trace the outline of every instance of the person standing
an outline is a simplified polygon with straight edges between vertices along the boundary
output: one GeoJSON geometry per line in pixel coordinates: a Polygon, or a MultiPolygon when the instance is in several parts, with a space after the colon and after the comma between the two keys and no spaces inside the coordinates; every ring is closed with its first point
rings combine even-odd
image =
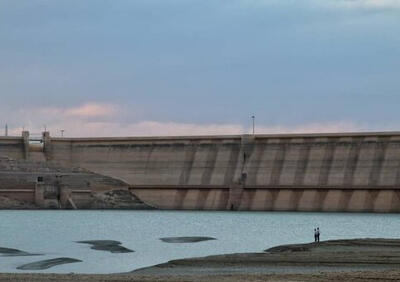
{"type": "Polygon", "coordinates": [[[317,242],[320,242],[320,231],[318,226],[316,232],[317,242]]]}
{"type": "Polygon", "coordinates": [[[317,242],[317,231],[314,227],[314,242],[317,242]]]}

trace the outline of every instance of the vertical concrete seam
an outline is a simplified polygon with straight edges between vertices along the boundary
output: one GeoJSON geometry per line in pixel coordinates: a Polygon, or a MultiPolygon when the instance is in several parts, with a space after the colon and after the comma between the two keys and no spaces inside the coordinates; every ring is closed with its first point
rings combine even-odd
{"type": "Polygon", "coordinates": [[[373,212],[374,210],[376,200],[379,194],[379,190],[373,189],[367,191],[368,195],[365,205],[366,211],[369,212],[373,212]]]}
{"type": "Polygon", "coordinates": [[[29,159],[29,137],[30,139],[29,135],[29,131],[23,131],[22,134],[23,143],[24,159],[29,159]]]}
{"type": "Polygon", "coordinates": [[[306,138],[308,139],[304,139],[304,141],[301,145],[299,157],[296,164],[296,168],[294,180],[294,187],[303,186],[306,171],[309,160],[310,155],[310,151],[314,138],[306,138]]]}
{"type": "Polygon", "coordinates": [[[317,206],[316,210],[319,211],[323,211],[325,207],[324,204],[328,194],[330,190],[326,189],[320,189],[316,190],[317,195],[316,198],[317,196],[316,202],[317,200],[317,206]]]}
{"type": "Polygon", "coordinates": [[[344,188],[349,188],[353,186],[354,174],[356,170],[357,166],[359,162],[359,157],[361,148],[363,141],[364,138],[360,137],[362,138],[353,137],[350,144],[351,148],[346,163],[345,168],[345,172],[344,176],[343,183],[344,188]]]}
{"type": "Polygon", "coordinates": [[[194,207],[198,210],[204,210],[206,205],[206,201],[211,190],[212,189],[204,188],[203,189],[199,189],[198,196],[196,200],[196,207],[194,207]]]}
{"type": "Polygon", "coordinates": [[[202,174],[201,183],[203,185],[207,185],[211,184],[212,176],[213,172],[215,169],[216,162],[218,150],[219,150],[221,141],[217,140],[210,144],[210,147],[207,153],[207,155],[204,169],[202,174]]]}
{"type": "Polygon", "coordinates": [[[400,188],[400,159],[398,160],[397,161],[397,169],[395,181],[394,188],[400,188]]]}
{"type": "Polygon", "coordinates": [[[281,139],[278,144],[271,144],[272,146],[276,146],[276,150],[277,150],[273,164],[271,176],[270,181],[270,186],[278,186],[279,184],[282,171],[287,149],[288,144],[285,142],[288,142],[281,139]]]}
{"type": "Polygon", "coordinates": [[[249,168],[248,175],[247,184],[250,185],[257,185],[257,177],[259,173],[261,160],[267,147],[267,144],[268,140],[265,142],[256,144],[256,148],[254,151],[250,169],[249,168]],[[256,149],[259,148],[258,150],[256,149]]]}
{"type": "Polygon", "coordinates": [[[299,208],[300,199],[301,199],[303,195],[305,190],[303,189],[292,189],[291,195],[290,199],[291,205],[290,205],[294,211],[297,211],[299,208]]]}
{"type": "Polygon", "coordinates": [[[258,190],[254,189],[248,189],[243,193],[242,198],[246,198],[245,199],[241,201],[241,204],[239,208],[241,210],[254,210],[253,207],[253,203],[255,199],[256,191],[258,190]]]}
{"type": "Polygon", "coordinates": [[[375,186],[379,185],[379,181],[382,169],[383,164],[390,138],[384,137],[379,137],[377,142],[376,145],[373,159],[372,168],[370,173],[368,182],[368,186],[375,186]]]}
{"type": "Polygon", "coordinates": [[[339,206],[337,211],[349,211],[349,205],[350,199],[351,199],[353,195],[355,190],[353,189],[343,189],[342,188],[339,202],[339,206]]]}
{"type": "Polygon", "coordinates": [[[320,171],[318,182],[318,186],[326,186],[328,183],[330,172],[331,172],[334,155],[336,148],[336,143],[338,139],[339,138],[331,138],[333,139],[328,139],[325,150],[324,157],[321,170],[320,171]]]}
{"type": "MultiPolygon", "coordinates": [[[[155,146],[153,144],[151,145],[146,158],[146,162],[144,168],[144,172],[145,178],[148,173],[148,171],[152,168],[152,164],[151,157],[153,153],[154,149],[155,146]]],[[[150,174],[151,176],[151,173],[150,174]]]]}
{"type": "Polygon", "coordinates": [[[228,167],[225,173],[224,180],[224,184],[226,185],[230,185],[232,184],[234,180],[234,176],[238,163],[239,155],[241,150],[240,149],[240,145],[234,143],[230,146],[232,146],[230,155],[229,160],[228,167]]]}
{"type": "Polygon", "coordinates": [[[50,161],[51,159],[51,140],[50,133],[48,132],[43,132],[43,151],[45,158],[46,161],[50,161]]]}
{"type": "Polygon", "coordinates": [[[186,144],[184,150],[185,150],[185,154],[183,168],[181,172],[181,174],[179,178],[179,184],[184,185],[182,184],[187,184],[189,183],[190,175],[192,170],[195,157],[197,151],[198,143],[199,142],[191,140],[189,144],[186,144]]]}
{"type": "Polygon", "coordinates": [[[183,208],[183,204],[186,197],[188,193],[188,189],[176,189],[176,193],[175,194],[173,207],[176,209],[181,209],[183,208]]]}

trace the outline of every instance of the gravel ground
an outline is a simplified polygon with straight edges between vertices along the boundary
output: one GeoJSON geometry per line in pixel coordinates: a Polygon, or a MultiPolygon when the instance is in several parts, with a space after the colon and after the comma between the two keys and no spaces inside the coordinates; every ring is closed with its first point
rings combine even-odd
{"type": "Polygon", "coordinates": [[[239,274],[235,275],[217,275],[183,276],[145,275],[88,275],[66,274],[0,274],[0,281],[30,281],[34,282],[59,281],[97,281],[107,281],[122,282],[126,281],[137,282],[154,282],[159,281],[174,282],[225,282],[234,281],[240,282],[248,281],[252,282],[271,281],[291,281],[295,282],[302,281],[346,281],[350,282],[373,281],[400,281],[400,271],[394,270],[392,271],[374,271],[352,272],[319,273],[311,274],[268,274],[256,275],[258,274],[243,275],[239,274]]]}

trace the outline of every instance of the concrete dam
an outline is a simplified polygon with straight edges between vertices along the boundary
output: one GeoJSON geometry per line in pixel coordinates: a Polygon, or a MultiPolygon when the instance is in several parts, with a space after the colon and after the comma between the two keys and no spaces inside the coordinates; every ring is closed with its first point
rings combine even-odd
{"type": "Polygon", "coordinates": [[[0,196],[32,203],[40,207],[79,208],[110,208],[109,201],[103,201],[101,205],[92,205],[107,193],[114,203],[111,207],[119,208],[118,202],[130,197],[127,207],[145,207],[162,209],[209,210],[296,211],[394,212],[400,212],[400,132],[324,134],[246,135],[218,136],[101,138],[55,138],[44,132],[38,143],[29,136],[29,132],[23,132],[22,137],[0,137],[0,196]],[[112,191],[119,191],[116,199],[112,191]],[[15,164],[10,170],[10,161],[15,164]]]}

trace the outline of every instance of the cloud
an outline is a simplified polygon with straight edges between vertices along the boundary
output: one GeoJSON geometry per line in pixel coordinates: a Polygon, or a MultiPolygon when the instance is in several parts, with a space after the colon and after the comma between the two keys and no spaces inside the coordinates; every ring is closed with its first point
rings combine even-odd
{"type": "MultiPolygon", "coordinates": [[[[124,137],[133,136],[184,136],[207,135],[230,135],[249,134],[253,130],[238,124],[206,124],[184,123],[171,122],[149,121],[144,121],[128,123],[114,122],[96,122],[80,120],[66,120],[52,124],[47,127],[52,136],[60,136],[62,128],[64,135],[70,137],[113,137],[120,136],[124,137]]],[[[352,123],[341,122],[333,123],[315,123],[292,126],[276,126],[256,125],[256,134],[304,133],[327,133],[344,132],[367,131],[368,128],[352,123]]],[[[22,128],[14,128],[11,132],[16,135],[20,135],[22,128]]],[[[41,127],[33,127],[28,129],[34,132],[40,132],[41,127]]]]}
{"type": "MultiPolygon", "coordinates": [[[[326,7],[341,8],[356,8],[377,9],[396,8],[400,8],[400,0],[327,0],[323,1],[315,0],[305,0],[298,3],[301,4],[301,7],[312,8],[318,7],[322,8],[326,7]]],[[[247,6],[255,6],[259,5],[268,6],[282,6],[296,5],[296,1],[269,0],[242,0],[241,3],[247,6]]]]}
{"type": "Polygon", "coordinates": [[[111,116],[115,114],[116,112],[116,107],[112,105],[106,104],[87,103],[87,104],[73,108],[66,109],[63,113],[67,116],[78,117],[94,117],[111,116]]]}
{"type": "Polygon", "coordinates": [[[47,107],[41,108],[34,110],[34,114],[44,115],[58,117],[58,118],[62,117],[67,118],[88,118],[109,117],[114,116],[118,111],[118,106],[111,104],[105,104],[90,102],[79,106],[67,108],[55,107],[47,107]]]}
{"type": "MultiPolygon", "coordinates": [[[[251,126],[243,126],[242,124],[228,123],[183,123],[171,121],[136,120],[131,116],[127,115],[122,106],[110,103],[99,103],[91,102],[73,107],[66,108],[56,107],[48,107],[36,109],[22,109],[18,114],[19,121],[25,126],[15,127],[10,126],[9,130],[10,134],[18,136],[23,129],[28,130],[33,133],[38,134],[43,131],[46,124],[46,129],[50,131],[52,136],[60,136],[63,129],[64,135],[70,137],[80,137],[151,136],[177,136],[210,135],[228,135],[249,134],[252,130],[251,126]]],[[[333,122],[315,123],[309,123],[293,125],[280,125],[256,124],[256,134],[304,133],[323,133],[346,132],[369,131],[373,129],[368,126],[346,121],[331,121],[333,122]]]]}
{"type": "MultiPolygon", "coordinates": [[[[183,123],[169,122],[143,121],[130,123],[114,122],[97,122],[77,120],[68,120],[47,126],[48,128],[52,136],[59,136],[62,128],[65,132],[65,136],[74,137],[90,137],[125,136],[168,136],[191,135],[206,135],[229,134],[242,134],[244,131],[242,126],[231,124],[205,124],[183,123]]],[[[12,131],[13,132],[20,136],[20,128],[12,131]]],[[[38,131],[34,127],[32,131],[38,131]]]]}
{"type": "Polygon", "coordinates": [[[371,7],[392,8],[400,8],[400,1],[398,0],[356,0],[353,2],[359,2],[359,4],[371,7]]]}
{"type": "Polygon", "coordinates": [[[295,133],[329,133],[346,132],[350,132],[367,131],[368,129],[367,127],[351,122],[345,122],[341,121],[341,122],[312,123],[303,124],[292,126],[283,126],[285,125],[277,126],[264,126],[262,125],[256,128],[256,133],[264,134],[295,133]]]}
{"type": "Polygon", "coordinates": [[[325,2],[329,5],[333,5],[337,7],[348,8],[356,8],[377,9],[398,8],[400,8],[400,0],[332,0],[325,2]]]}

